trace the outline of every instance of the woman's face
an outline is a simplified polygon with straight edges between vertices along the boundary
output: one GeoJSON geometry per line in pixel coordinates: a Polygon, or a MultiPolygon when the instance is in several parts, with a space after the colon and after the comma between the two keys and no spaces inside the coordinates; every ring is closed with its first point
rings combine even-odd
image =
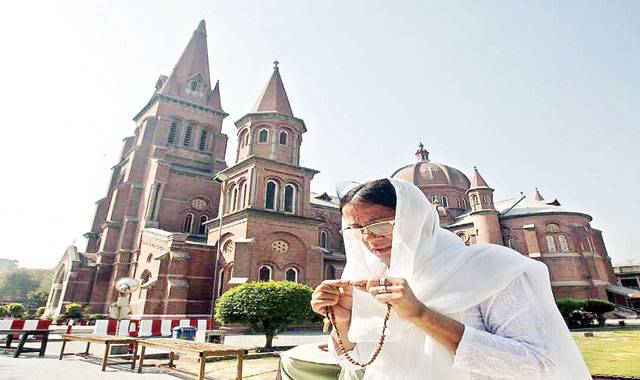
{"type": "MultiPolygon", "coordinates": [[[[342,210],[349,227],[358,228],[366,226],[374,223],[391,220],[395,219],[395,209],[384,206],[364,202],[354,201],[345,205],[342,210]]],[[[382,261],[388,265],[390,263],[392,239],[392,234],[381,236],[377,236],[364,231],[360,238],[369,250],[382,261]]]]}

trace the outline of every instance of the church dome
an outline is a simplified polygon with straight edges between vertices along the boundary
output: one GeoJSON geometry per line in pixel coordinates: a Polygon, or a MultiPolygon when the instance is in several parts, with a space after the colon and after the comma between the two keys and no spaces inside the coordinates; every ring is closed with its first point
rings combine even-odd
{"type": "Polygon", "coordinates": [[[418,160],[417,162],[400,168],[391,175],[392,178],[398,178],[413,182],[417,187],[440,186],[447,186],[456,187],[465,190],[469,189],[470,185],[470,180],[459,170],[437,162],[428,160],[429,153],[425,149],[421,142],[418,150],[415,154],[418,160]]]}

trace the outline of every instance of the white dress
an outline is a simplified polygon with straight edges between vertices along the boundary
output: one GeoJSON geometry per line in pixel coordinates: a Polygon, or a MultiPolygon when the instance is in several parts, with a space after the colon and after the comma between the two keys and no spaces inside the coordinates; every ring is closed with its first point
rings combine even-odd
{"type": "MultiPolygon", "coordinates": [[[[470,380],[509,379],[540,379],[555,368],[556,363],[550,355],[548,345],[550,341],[544,321],[544,316],[529,283],[520,276],[515,279],[503,290],[472,308],[452,317],[465,325],[464,332],[454,356],[454,367],[468,372],[470,380]]],[[[359,343],[349,354],[361,363],[367,361],[373,349],[373,344],[365,344],[359,343]]],[[[329,337],[329,350],[340,365],[351,370],[360,368],[352,365],[342,356],[337,354],[332,338],[329,337]]]]}

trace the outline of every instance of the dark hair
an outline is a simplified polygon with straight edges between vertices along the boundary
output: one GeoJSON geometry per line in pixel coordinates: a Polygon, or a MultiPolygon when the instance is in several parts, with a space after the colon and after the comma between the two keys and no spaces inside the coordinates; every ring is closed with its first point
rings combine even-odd
{"type": "Polygon", "coordinates": [[[379,205],[395,209],[397,201],[395,189],[392,183],[386,178],[374,180],[359,185],[347,192],[344,196],[340,197],[340,211],[342,212],[343,207],[348,203],[354,201],[362,202],[379,205]]]}

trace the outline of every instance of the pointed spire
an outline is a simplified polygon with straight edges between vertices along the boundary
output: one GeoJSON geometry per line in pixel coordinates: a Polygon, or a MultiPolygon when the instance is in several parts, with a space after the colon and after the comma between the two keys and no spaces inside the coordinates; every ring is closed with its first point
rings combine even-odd
{"type": "Polygon", "coordinates": [[[534,199],[537,201],[544,201],[544,199],[542,195],[540,193],[537,187],[535,189],[534,199]]]}
{"type": "Polygon", "coordinates": [[[480,174],[477,168],[477,167],[474,166],[474,175],[471,182],[471,187],[472,189],[476,188],[480,188],[484,187],[485,188],[489,188],[489,187],[486,182],[480,174]]]}
{"type": "Polygon", "coordinates": [[[216,83],[213,90],[209,96],[208,102],[208,106],[214,109],[221,110],[222,110],[219,86],[219,81],[216,81],[216,83]]]}
{"type": "Polygon", "coordinates": [[[429,153],[425,148],[424,150],[424,146],[421,141],[419,144],[419,148],[416,152],[415,155],[418,161],[429,161],[429,153]]]}
{"type": "Polygon", "coordinates": [[[279,63],[276,59],[274,63],[273,73],[269,81],[263,90],[258,100],[254,106],[252,112],[277,112],[289,116],[293,116],[292,110],[288,98],[282,79],[279,72],[279,63]]]}
{"type": "Polygon", "coordinates": [[[207,101],[210,97],[211,87],[207,44],[206,25],[204,19],[198,25],[191,38],[169,77],[159,91],[162,94],[185,99],[194,102],[207,105],[207,101]]]}

